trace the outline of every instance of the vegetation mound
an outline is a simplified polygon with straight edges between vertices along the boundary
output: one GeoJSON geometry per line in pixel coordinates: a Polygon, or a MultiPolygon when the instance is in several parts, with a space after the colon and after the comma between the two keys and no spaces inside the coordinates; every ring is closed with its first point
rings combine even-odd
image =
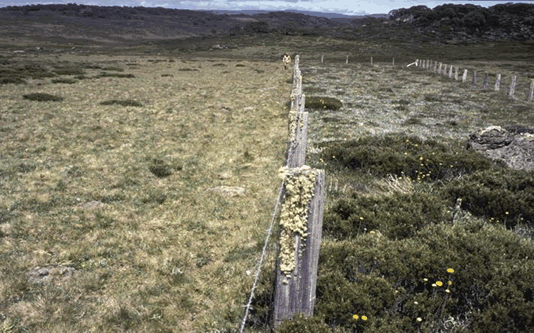
{"type": "Polygon", "coordinates": [[[367,171],[374,175],[383,177],[390,174],[415,180],[426,180],[449,179],[453,177],[491,168],[493,164],[489,159],[480,153],[467,150],[459,144],[452,146],[440,143],[434,140],[423,140],[417,137],[400,134],[389,134],[381,137],[366,137],[355,140],[325,145],[321,157],[329,164],[329,168],[343,168],[355,171],[367,171]]]}
{"type": "Polygon", "coordinates": [[[61,101],[65,98],[62,97],[44,93],[30,93],[32,94],[27,94],[23,95],[23,98],[26,99],[33,101],[61,101]]]}
{"type": "Polygon", "coordinates": [[[311,97],[306,96],[305,105],[306,108],[313,109],[320,109],[339,110],[343,105],[341,101],[335,98],[329,97],[321,97],[309,96],[311,97]]]}

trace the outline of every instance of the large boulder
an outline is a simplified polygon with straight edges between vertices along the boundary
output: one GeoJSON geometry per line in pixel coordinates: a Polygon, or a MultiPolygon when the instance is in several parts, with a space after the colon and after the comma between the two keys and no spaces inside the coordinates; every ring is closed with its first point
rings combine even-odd
{"type": "Polygon", "coordinates": [[[534,169],[534,128],[530,128],[519,126],[512,126],[505,128],[498,126],[491,126],[470,135],[467,148],[483,152],[487,156],[492,159],[503,161],[509,168],[518,169],[530,170],[534,169]]]}

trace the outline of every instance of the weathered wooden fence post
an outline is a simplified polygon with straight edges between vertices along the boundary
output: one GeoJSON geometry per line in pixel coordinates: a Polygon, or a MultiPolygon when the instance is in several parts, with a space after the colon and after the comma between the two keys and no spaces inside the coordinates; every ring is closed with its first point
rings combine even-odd
{"type": "Polygon", "coordinates": [[[371,57],[370,60],[370,64],[373,65],[373,57],[371,57]]]}
{"type": "Polygon", "coordinates": [[[534,97],[534,79],[531,79],[531,81],[529,91],[527,96],[527,100],[528,102],[533,101],[534,97]]]}
{"type": "Polygon", "coordinates": [[[469,70],[465,69],[464,70],[462,78],[462,82],[465,83],[467,79],[467,75],[468,71],[469,70]]]}
{"type": "Polygon", "coordinates": [[[435,61],[434,64],[433,72],[435,73],[437,70],[437,61],[435,61]]]}
{"type": "Polygon", "coordinates": [[[307,136],[308,113],[304,112],[305,106],[305,97],[302,93],[302,77],[299,69],[295,68],[295,73],[299,76],[293,80],[295,84],[292,91],[292,104],[289,116],[289,137],[286,172],[284,183],[284,200],[280,215],[279,252],[276,271],[276,286],[274,304],[274,322],[275,326],[299,313],[309,316],[313,315],[314,308],[319,254],[322,232],[322,220],[325,196],[325,174],[324,170],[311,169],[305,165],[305,159],[307,136]]]}
{"type": "Polygon", "coordinates": [[[485,75],[483,81],[483,89],[487,89],[488,87],[488,82],[489,76],[488,72],[485,72],[485,75]]]}
{"type": "Polygon", "coordinates": [[[517,76],[513,75],[511,78],[511,82],[509,90],[508,96],[511,97],[514,95],[515,91],[517,76]]]}
{"type": "Polygon", "coordinates": [[[392,61],[392,65],[394,68],[395,64],[395,60],[393,57],[392,61]]]}
{"type": "Polygon", "coordinates": [[[346,59],[346,64],[350,63],[349,62],[349,57],[347,54],[346,59]]]}
{"type": "Polygon", "coordinates": [[[501,74],[497,74],[497,78],[496,78],[494,90],[497,91],[499,91],[500,87],[501,78],[501,74]]]}
{"type": "Polygon", "coordinates": [[[452,74],[453,66],[451,65],[450,64],[448,78],[451,79],[452,79],[452,74]]]}
{"type": "MultiPolygon", "coordinates": [[[[324,206],[325,186],[325,175],[324,170],[315,170],[312,192],[313,196],[309,206],[307,222],[305,233],[306,237],[293,233],[284,235],[284,230],[281,230],[281,242],[289,243],[289,249],[281,249],[281,252],[289,250],[289,253],[282,253],[278,260],[276,288],[274,302],[274,323],[276,327],[284,320],[289,319],[297,313],[301,313],[308,317],[313,315],[316,294],[317,270],[322,232],[322,218],[324,206]],[[287,259],[292,263],[283,263],[287,259]]],[[[286,200],[293,199],[286,196],[286,200]]]]}
{"type": "Polygon", "coordinates": [[[472,83],[476,85],[477,81],[477,71],[475,70],[473,70],[473,74],[472,83]]]}
{"type": "Polygon", "coordinates": [[[442,73],[442,67],[443,65],[440,61],[438,71],[438,75],[441,75],[442,73]]]}
{"type": "Polygon", "coordinates": [[[455,80],[458,81],[459,79],[459,67],[455,67],[455,80]]]}

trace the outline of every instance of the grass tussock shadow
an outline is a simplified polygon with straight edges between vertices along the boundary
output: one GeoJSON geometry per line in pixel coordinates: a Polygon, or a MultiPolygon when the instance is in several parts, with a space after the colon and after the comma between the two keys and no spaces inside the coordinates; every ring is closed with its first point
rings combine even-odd
{"type": "Polygon", "coordinates": [[[101,73],[97,76],[95,78],[111,77],[122,78],[135,78],[135,75],[130,73],[129,74],[113,73],[108,73],[105,72],[101,73]]]}

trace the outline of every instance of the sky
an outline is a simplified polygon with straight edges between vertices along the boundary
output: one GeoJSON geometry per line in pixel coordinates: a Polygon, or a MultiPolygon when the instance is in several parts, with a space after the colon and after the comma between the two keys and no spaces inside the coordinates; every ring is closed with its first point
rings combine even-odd
{"type": "Polygon", "coordinates": [[[453,1],[401,0],[365,0],[361,1],[357,0],[267,0],[260,1],[240,0],[185,0],[181,1],[177,0],[90,0],[84,1],[68,0],[46,1],[10,0],[0,0],[0,7],[11,6],[19,6],[33,4],[62,4],[71,3],[102,6],[124,6],[133,7],[137,6],[150,7],[159,7],[196,10],[266,10],[271,11],[296,10],[313,11],[351,15],[380,14],[386,14],[393,9],[404,8],[408,8],[413,6],[424,5],[431,8],[447,3],[462,4],[472,4],[484,7],[489,7],[501,3],[534,3],[531,1],[488,1],[484,0],[470,1],[453,1]]]}

